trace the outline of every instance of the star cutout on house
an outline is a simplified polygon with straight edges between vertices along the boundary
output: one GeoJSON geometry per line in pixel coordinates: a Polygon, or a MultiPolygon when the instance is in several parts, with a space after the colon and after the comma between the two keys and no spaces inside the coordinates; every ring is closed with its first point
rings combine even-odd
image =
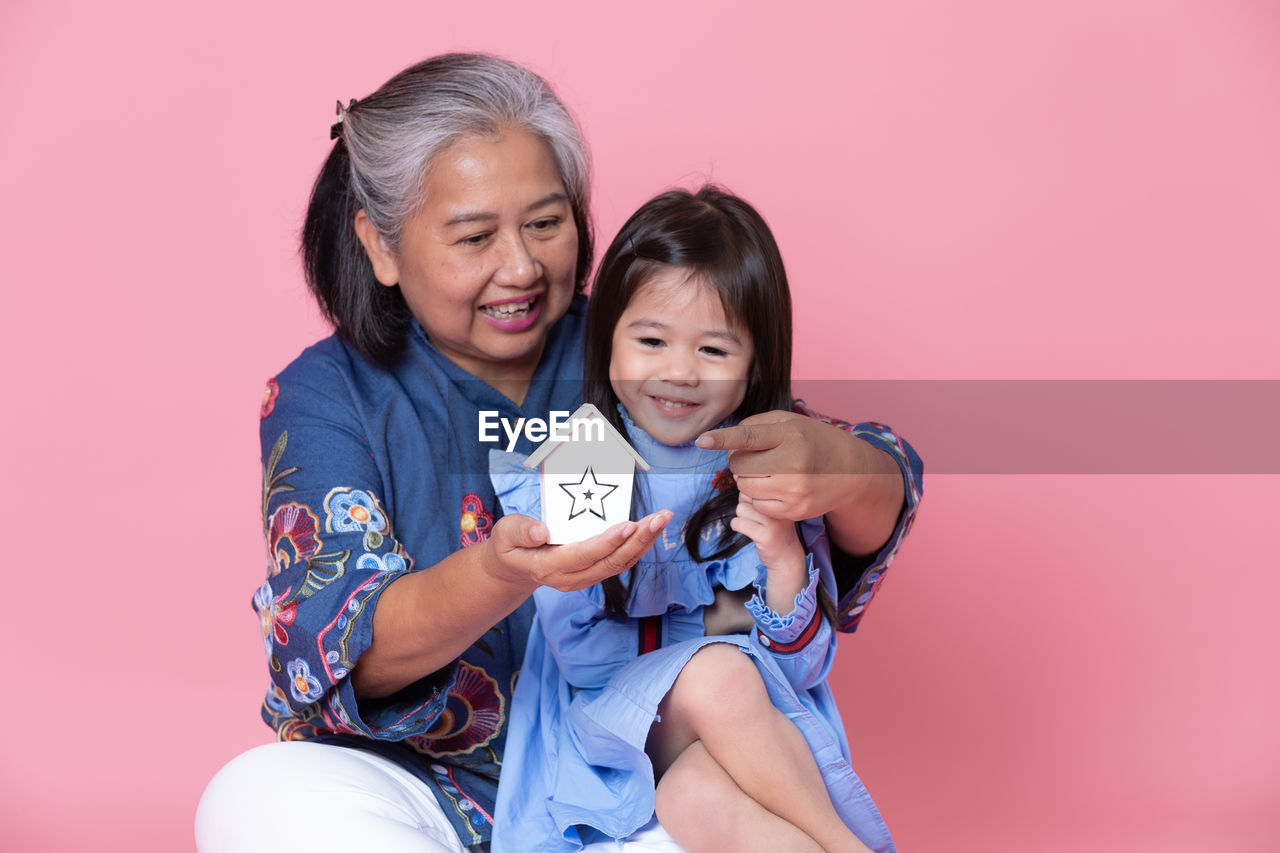
{"type": "Polygon", "coordinates": [[[606,518],[602,503],[604,498],[619,487],[614,484],[604,483],[597,480],[590,465],[580,481],[576,484],[562,483],[558,484],[573,500],[569,515],[570,520],[588,511],[602,520],[606,518]]]}

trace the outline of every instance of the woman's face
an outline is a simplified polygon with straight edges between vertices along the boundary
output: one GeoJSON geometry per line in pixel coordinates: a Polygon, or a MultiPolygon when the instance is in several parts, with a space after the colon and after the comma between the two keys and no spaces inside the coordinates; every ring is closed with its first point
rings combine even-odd
{"type": "Polygon", "coordinates": [[[478,378],[503,387],[532,377],[550,327],[563,316],[573,298],[578,240],[572,209],[553,155],[545,141],[527,131],[509,128],[496,136],[466,136],[435,156],[423,182],[424,204],[405,222],[400,253],[389,252],[367,223],[356,225],[381,283],[399,284],[406,302],[431,341],[446,357],[478,378]]]}
{"type": "Polygon", "coordinates": [[[609,374],[611,386],[635,423],[663,444],[676,445],[690,441],[730,416],[743,401],[754,351],[751,335],[725,315],[719,294],[709,285],[691,278],[684,268],[668,268],[649,279],[636,290],[614,329],[609,374]]]}

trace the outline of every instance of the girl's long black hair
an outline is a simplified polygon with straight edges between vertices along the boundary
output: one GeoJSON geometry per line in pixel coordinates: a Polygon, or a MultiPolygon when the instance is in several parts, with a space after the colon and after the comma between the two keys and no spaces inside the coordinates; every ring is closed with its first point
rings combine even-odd
{"type": "MultiPolygon", "coordinates": [[[[614,329],[637,290],[659,272],[671,268],[685,269],[693,279],[716,289],[727,317],[749,333],[755,349],[743,402],[733,414],[734,421],[769,410],[788,410],[793,406],[790,385],[792,340],[791,299],[780,251],[764,219],[748,202],[711,184],[694,193],[683,190],[667,191],[644,204],[623,226],[604,255],[594,281],[587,317],[585,341],[584,395],[625,435],[625,430],[609,375],[614,329]]],[[[743,547],[748,540],[727,527],[740,497],[737,486],[727,477],[727,483],[692,515],[684,531],[685,548],[696,561],[724,558],[743,547]],[[725,522],[712,552],[702,555],[701,532],[717,522],[725,522]]],[[[613,576],[602,583],[608,614],[623,617],[631,592],[630,585],[613,576]]]]}

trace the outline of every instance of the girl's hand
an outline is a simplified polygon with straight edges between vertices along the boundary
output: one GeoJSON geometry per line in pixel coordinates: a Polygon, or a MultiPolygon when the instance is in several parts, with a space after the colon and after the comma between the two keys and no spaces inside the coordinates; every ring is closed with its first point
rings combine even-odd
{"type": "Polygon", "coordinates": [[[741,493],[736,515],[730,522],[731,529],[748,537],[753,541],[767,572],[765,601],[768,605],[781,615],[789,614],[794,606],[795,597],[808,583],[807,564],[803,546],[797,533],[795,523],[788,520],[771,518],[760,512],[751,498],[741,493]]]}
{"type": "Polygon", "coordinates": [[[669,510],[661,510],[636,521],[623,522],[585,541],[563,545],[547,545],[549,534],[545,524],[528,516],[515,514],[499,519],[484,546],[487,550],[481,566],[495,579],[532,588],[547,586],[566,592],[584,589],[630,568],[650,547],[672,516],[669,510]]]}
{"type": "Polygon", "coordinates": [[[797,535],[795,524],[789,520],[772,518],[763,514],[756,506],[752,498],[741,492],[735,516],[730,522],[731,529],[748,537],[754,542],[762,562],[770,570],[790,568],[794,570],[798,561],[802,570],[805,562],[803,548],[797,535]]]}

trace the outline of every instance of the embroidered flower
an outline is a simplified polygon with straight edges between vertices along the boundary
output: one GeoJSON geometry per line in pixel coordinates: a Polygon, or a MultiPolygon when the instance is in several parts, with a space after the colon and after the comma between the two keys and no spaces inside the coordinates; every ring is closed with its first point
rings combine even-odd
{"type": "Polygon", "coordinates": [[[283,691],[278,685],[272,684],[267,692],[264,703],[272,714],[282,716],[289,715],[291,711],[283,691]]]}
{"type": "Polygon", "coordinates": [[[375,497],[363,490],[344,488],[332,490],[325,498],[326,528],[328,532],[347,532],[370,531],[381,533],[387,530],[386,518],[375,497]]]}
{"type": "Polygon", "coordinates": [[[318,520],[305,505],[290,503],[278,507],[271,517],[268,533],[268,547],[271,560],[271,575],[275,576],[300,561],[304,561],[317,553],[321,544],[317,536],[318,520]]]}
{"type": "Polygon", "coordinates": [[[493,525],[493,515],[484,508],[482,500],[479,496],[473,493],[468,493],[463,498],[461,504],[460,535],[460,545],[465,547],[482,543],[489,538],[490,531],[493,525]]]}
{"type": "Polygon", "coordinates": [[[455,682],[448,694],[445,707],[436,724],[430,732],[405,739],[416,749],[432,756],[456,755],[469,752],[489,744],[497,734],[504,718],[504,699],[498,689],[497,682],[481,669],[462,662],[458,668],[455,682]]]}
{"type": "Polygon", "coordinates": [[[307,740],[325,732],[309,721],[296,718],[291,718],[280,724],[277,730],[277,738],[281,741],[307,740]]]}
{"type": "Polygon", "coordinates": [[[305,659],[300,657],[295,659],[287,665],[287,672],[290,678],[290,691],[294,699],[303,704],[309,704],[319,699],[323,694],[323,690],[318,679],[313,676],[305,659]]]}
{"type": "Polygon", "coordinates": [[[713,485],[718,492],[723,493],[730,491],[735,484],[734,478],[730,469],[727,467],[717,472],[714,476],[713,485]]]}
{"type": "Polygon", "coordinates": [[[272,597],[272,591],[269,583],[264,583],[254,595],[254,606],[259,615],[265,651],[270,658],[275,642],[284,645],[290,640],[285,626],[293,624],[297,611],[297,602],[282,606],[282,602],[289,594],[292,588],[287,589],[280,596],[272,597]]]}
{"type": "Polygon", "coordinates": [[[267,382],[260,411],[260,420],[264,419],[272,413],[277,398],[279,393],[279,387],[275,378],[271,378],[267,382]]]}
{"type": "Polygon", "coordinates": [[[398,553],[391,552],[383,555],[366,553],[361,555],[357,561],[356,569],[367,571],[375,571],[379,573],[392,573],[405,571],[409,568],[406,560],[398,553]]]}

